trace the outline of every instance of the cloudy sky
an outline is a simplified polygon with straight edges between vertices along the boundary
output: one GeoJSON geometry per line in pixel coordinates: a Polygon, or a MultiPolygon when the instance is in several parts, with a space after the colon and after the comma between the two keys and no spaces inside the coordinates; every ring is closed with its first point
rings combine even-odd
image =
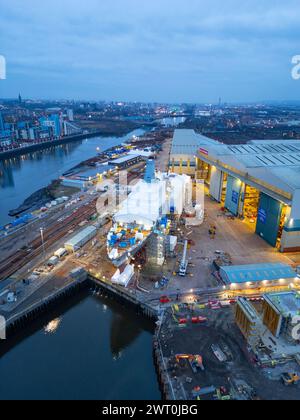
{"type": "Polygon", "coordinates": [[[23,97],[52,98],[181,102],[217,102],[219,97],[228,102],[240,101],[287,100],[300,99],[300,80],[296,81],[291,78],[291,57],[300,53],[300,0],[200,0],[45,0],[0,0],[0,53],[7,59],[7,79],[0,82],[0,97],[16,97],[20,91],[23,97]]]}

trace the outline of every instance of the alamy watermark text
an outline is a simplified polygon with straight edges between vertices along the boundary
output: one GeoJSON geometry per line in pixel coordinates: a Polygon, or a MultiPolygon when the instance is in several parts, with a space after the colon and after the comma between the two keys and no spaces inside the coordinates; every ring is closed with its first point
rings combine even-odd
{"type": "Polygon", "coordinates": [[[294,65],[291,72],[292,78],[295,80],[299,80],[300,78],[300,55],[296,55],[292,57],[292,64],[294,65]]]}

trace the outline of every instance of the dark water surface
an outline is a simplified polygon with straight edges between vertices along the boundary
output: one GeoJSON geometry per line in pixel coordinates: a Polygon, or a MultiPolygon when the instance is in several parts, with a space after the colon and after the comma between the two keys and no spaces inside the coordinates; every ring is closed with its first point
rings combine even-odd
{"type": "Polygon", "coordinates": [[[23,336],[0,345],[0,399],[106,399],[161,399],[152,357],[152,341],[153,325],[135,313],[106,298],[93,296],[85,293],[79,297],[70,305],[42,320],[29,331],[23,332],[23,336]]]}

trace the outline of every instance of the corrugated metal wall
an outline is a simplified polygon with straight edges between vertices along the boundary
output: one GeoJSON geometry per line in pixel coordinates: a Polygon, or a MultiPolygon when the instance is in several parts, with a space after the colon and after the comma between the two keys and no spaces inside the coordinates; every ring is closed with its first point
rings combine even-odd
{"type": "Polygon", "coordinates": [[[268,243],[274,247],[276,246],[277,239],[279,228],[280,220],[282,209],[282,204],[278,201],[263,193],[261,193],[258,211],[258,215],[256,229],[256,233],[266,240],[268,243]]]}
{"type": "Polygon", "coordinates": [[[237,215],[238,213],[239,204],[241,189],[241,181],[238,179],[229,175],[228,177],[227,184],[226,198],[225,202],[225,206],[233,215],[237,215]]]}
{"type": "Polygon", "coordinates": [[[222,187],[223,175],[221,171],[219,169],[215,168],[211,170],[210,190],[210,194],[216,201],[220,202],[221,200],[222,187]]]}
{"type": "Polygon", "coordinates": [[[268,302],[264,301],[263,304],[263,322],[275,337],[278,337],[280,333],[280,330],[282,318],[268,303],[268,302]]]}

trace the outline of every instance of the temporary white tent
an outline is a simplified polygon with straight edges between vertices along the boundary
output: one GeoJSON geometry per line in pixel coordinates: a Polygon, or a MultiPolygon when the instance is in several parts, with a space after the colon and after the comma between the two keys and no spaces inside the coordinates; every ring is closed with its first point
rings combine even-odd
{"type": "Polygon", "coordinates": [[[125,269],[121,274],[119,268],[111,279],[112,283],[117,284],[122,286],[127,287],[134,274],[134,269],[133,265],[128,264],[125,269]]]}
{"type": "Polygon", "coordinates": [[[170,247],[170,251],[173,252],[175,250],[178,240],[177,236],[169,236],[170,247]]]}
{"type": "Polygon", "coordinates": [[[168,177],[169,185],[169,205],[172,210],[179,215],[182,214],[184,207],[192,203],[192,197],[191,180],[189,176],[183,175],[172,174],[168,177]]]}

